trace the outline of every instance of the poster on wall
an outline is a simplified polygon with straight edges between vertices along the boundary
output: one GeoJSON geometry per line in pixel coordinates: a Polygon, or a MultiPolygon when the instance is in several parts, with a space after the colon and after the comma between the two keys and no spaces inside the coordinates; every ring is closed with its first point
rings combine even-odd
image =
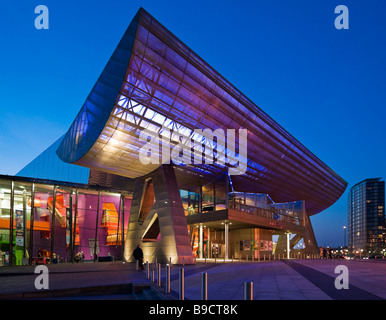
{"type": "Polygon", "coordinates": [[[72,213],[70,209],[68,208],[66,208],[66,249],[68,249],[69,248],[71,244],[72,232],[72,213]]]}
{"type": "Polygon", "coordinates": [[[250,240],[246,240],[242,243],[244,243],[244,252],[246,250],[250,250],[251,249],[251,245],[250,240]]]}
{"type": "Polygon", "coordinates": [[[259,242],[260,241],[257,240],[253,241],[253,250],[257,250],[255,251],[259,250],[259,242]]]}
{"type": "Polygon", "coordinates": [[[23,226],[24,222],[23,211],[21,210],[17,210],[15,211],[16,229],[16,237],[15,242],[16,246],[24,246],[24,235],[23,226]]]}

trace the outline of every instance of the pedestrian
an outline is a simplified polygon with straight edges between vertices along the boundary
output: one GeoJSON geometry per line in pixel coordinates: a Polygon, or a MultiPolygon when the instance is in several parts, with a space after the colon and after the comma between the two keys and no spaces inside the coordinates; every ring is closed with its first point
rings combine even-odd
{"type": "Polygon", "coordinates": [[[136,261],[138,261],[138,264],[141,270],[144,270],[143,261],[143,252],[139,244],[138,244],[136,249],[133,251],[133,255],[136,261]]]}

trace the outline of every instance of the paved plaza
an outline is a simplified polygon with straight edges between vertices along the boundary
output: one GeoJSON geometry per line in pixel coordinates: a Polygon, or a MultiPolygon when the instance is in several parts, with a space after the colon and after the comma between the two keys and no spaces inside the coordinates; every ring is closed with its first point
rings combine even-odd
{"type": "MultiPolygon", "coordinates": [[[[243,282],[253,282],[253,300],[375,300],[386,299],[386,260],[332,260],[290,260],[250,262],[238,262],[215,263],[208,261],[184,266],[185,280],[185,300],[200,300],[201,288],[201,274],[206,271],[208,286],[208,300],[243,300],[243,282]],[[334,272],[337,265],[346,265],[349,272],[349,289],[336,289],[334,284],[336,277],[340,275],[334,272]]],[[[181,266],[173,265],[171,269],[171,294],[165,295],[165,289],[166,267],[162,264],[161,281],[161,287],[146,278],[146,271],[137,271],[135,263],[110,262],[88,263],[49,265],[49,290],[37,290],[34,285],[37,276],[34,272],[34,266],[4,267],[0,269],[0,299],[50,298],[50,293],[55,292],[55,296],[78,299],[79,288],[88,289],[90,293],[88,297],[93,300],[91,287],[96,288],[101,287],[122,288],[126,285],[152,286],[158,294],[143,299],[178,299],[179,285],[179,270],[181,266]]],[[[99,298],[113,299],[118,298],[125,299],[125,295],[112,292],[108,294],[100,295],[99,298]]],[[[126,295],[127,300],[134,297],[126,295]]]]}

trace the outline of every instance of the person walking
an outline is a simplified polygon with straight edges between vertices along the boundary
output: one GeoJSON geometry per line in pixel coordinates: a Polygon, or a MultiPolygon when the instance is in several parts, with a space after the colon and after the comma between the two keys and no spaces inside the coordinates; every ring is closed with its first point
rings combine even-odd
{"type": "Polygon", "coordinates": [[[141,270],[144,270],[143,261],[143,252],[140,246],[141,245],[137,245],[137,248],[133,251],[133,255],[136,261],[137,259],[138,263],[138,264],[141,270]]]}

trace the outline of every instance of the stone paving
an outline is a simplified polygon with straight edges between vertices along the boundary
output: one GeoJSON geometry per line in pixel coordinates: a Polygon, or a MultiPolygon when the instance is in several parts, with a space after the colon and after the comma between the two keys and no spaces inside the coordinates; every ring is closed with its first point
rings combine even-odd
{"type": "MultiPolygon", "coordinates": [[[[185,265],[185,300],[199,300],[201,289],[200,281],[202,272],[206,272],[208,277],[208,300],[243,300],[243,281],[252,281],[254,300],[348,300],[364,299],[369,300],[386,299],[386,261],[320,260],[277,260],[275,261],[256,262],[210,263],[198,262],[194,265],[185,265]],[[346,265],[349,271],[349,289],[337,290],[334,285],[334,281],[337,276],[334,272],[337,265],[346,265]]],[[[147,283],[157,286],[146,278],[146,271],[136,271],[135,263],[109,262],[89,263],[49,265],[49,290],[63,290],[71,288],[86,288],[92,286],[106,286],[136,283],[147,283]]],[[[0,267],[0,298],[5,299],[19,293],[36,292],[34,284],[36,276],[33,265],[21,267],[0,267]]],[[[181,266],[173,265],[171,269],[171,297],[178,298],[179,286],[179,270],[181,266]]],[[[162,265],[161,286],[158,290],[164,292],[165,282],[165,265],[162,265]]]]}

